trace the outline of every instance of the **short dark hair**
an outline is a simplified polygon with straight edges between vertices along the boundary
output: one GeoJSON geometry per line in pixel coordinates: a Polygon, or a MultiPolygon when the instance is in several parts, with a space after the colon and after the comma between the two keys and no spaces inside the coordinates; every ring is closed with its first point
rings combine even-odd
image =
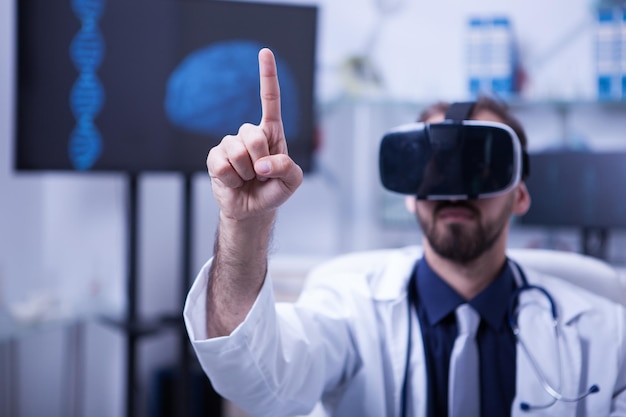
{"type": "MultiPolygon", "coordinates": [[[[508,105],[504,101],[499,101],[487,96],[479,96],[475,101],[476,103],[473,112],[475,114],[481,110],[487,110],[493,113],[500,118],[503,122],[514,130],[519,139],[523,149],[527,150],[527,138],[523,127],[517,118],[513,116],[508,105]]],[[[423,109],[418,118],[418,121],[423,122],[436,115],[441,114],[445,115],[451,103],[443,101],[439,101],[423,109]]]]}

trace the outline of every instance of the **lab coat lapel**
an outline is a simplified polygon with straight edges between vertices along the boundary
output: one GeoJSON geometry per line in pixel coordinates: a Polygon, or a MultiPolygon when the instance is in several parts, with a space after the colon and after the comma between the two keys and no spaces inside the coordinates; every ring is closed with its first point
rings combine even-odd
{"type": "MultiPolygon", "coordinates": [[[[575,396],[579,391],[582,354],[580,342],[576,327],[571,325],[574,311],[559,311],[559,324],[558,347],[549,303],[546,297],[537,291],[526,291],[521,294],[519,301],[521,312],[518,316],[521,343],[517,342],[516,389],[516,397],[513,404],[512,416],[525,416],[529,415],[521,410],[521,403],[526,403],[532,406],[551,404],[554,400],[543,387],[544,382],[540,376],[540,372],[547,382],[560,393],[566,396],[575,396]]],[[[539,415],[576,415],[577,403],[558,401],[544,410],[539,410],[539,415]]]]}
{"type": "MultiPolygon", "coordinates": [[[[380,326],[386,333],[386,344],[390,354],[393,385],[393,415],[399,415],[402,404],[402,389],[405,376],[408,341],[408,312],[410,308],[406,288],[416,260],[419,259],[419,255],[412,250],[408,250],[391,259],[382,275],[374,297],[378,303],[379,319],[383,321],[380,326]]],[[[426,416],[427,391],[426,368],[421,331],[415,312],[411,310],[412,318],[411,331],[412,335],[410,356],[412,370],[410,376],[408,397],[413,409],[413,415],[417,417],[426,416]]]]}
{"type": "MultiPolygon", "coordinates": [[[[392,303],[387,307],[391,309],[391,314],[385,314],[390,320],[386,328],[392,330],[387,334],[388,347],[390,354],[394,385],[393,390],[395,415],[399,415],[403,400],[402,392],[406,369],[407,347],[408,347],[407,320],[409,304],[406,298],[392,303]]],[[[409,373],[408,400],[415,416],[426,416],[426,383],[426,367],[420,326],[414,314],[411,325],[412,340],[410,356],[412,372],[409,373]]]]}
{"type": "Polygon", "coordinates": [[[411,355],[411,380],[409,392],[414,416],[426,416],[427,408],[427,373],[424,348],[420,326],[414,309],[413,308],[412,332],[411,355]]]}

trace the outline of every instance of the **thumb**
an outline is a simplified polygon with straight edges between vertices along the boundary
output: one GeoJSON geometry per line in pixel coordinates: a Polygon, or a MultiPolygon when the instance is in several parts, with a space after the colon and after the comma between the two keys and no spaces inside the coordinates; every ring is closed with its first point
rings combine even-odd
{"type": "Polygon", "coordinates": [[[275,154],[258,159],[255,163],[254,168],[258,178],[262,180],[267,179],[277,179],[283,182],[285,186],[293,192],[299,187],[303,179],[303,173],[301,168],[286,154],[275,154]]]}

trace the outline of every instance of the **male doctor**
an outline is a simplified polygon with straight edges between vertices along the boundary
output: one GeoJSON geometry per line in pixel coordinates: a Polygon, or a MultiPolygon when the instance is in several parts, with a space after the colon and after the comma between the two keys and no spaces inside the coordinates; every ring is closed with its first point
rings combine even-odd
{"type": "Polygon", "coordinates": [[[281,120],[279,83],[272,51],[263,48],[259,54],[262,119],[258,125],[244,124],[236,135],[228,136],[208,153],[207,164],[214,196],[221,210],[213,257],[199,274],[189,294],[184,313],[189,336],[203,368],[217,391],[253,416],[296,416],[322,410],[328,416],[471,416],[626,416],[626,314],[622,307],[561,280],[523,269],[505,256],[510,215],[524,215],[531,203],[524,181],[524,133],[505,109],[488,100],[472,104],[434,106],[423,118],[427,123],[401,128],[385,137],[381,150],[381,177],[386,188],[410,195],[406,202],[424,231],[423,251],[411,248],[347,255],[316,268],[296,304],[274,303],[267,259],[275,213],[302,183],[302,171],[289,156],[281,120]],[[410,149],[428,149],[417,154],[410,149]]]}

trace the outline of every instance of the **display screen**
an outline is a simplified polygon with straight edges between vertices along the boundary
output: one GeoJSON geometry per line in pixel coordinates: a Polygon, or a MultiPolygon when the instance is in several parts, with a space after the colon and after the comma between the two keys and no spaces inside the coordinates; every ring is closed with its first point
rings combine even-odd
{"type": "Polygon", "coordinates": [[[15,164],[16,170],[115,171],[170,171],[193,172],[204,170],[207,152],[226,135],[235,134],[242,123],[259,123],[261,113],[257,54],[261,47],[270,47],[276,56],[281,90],[283,120],[290,155],[307,172],[311,171],[314,146],[314,81],[317,9],[312,6],[297,6],[229,1],[189,0],[18,0],[17,5],[17,70],[15,164]]]}
{"type": "Polygon", "coordinates": [[[527,214],[520,219],[522,224],[546,226],[617,228],[626,227],[626,153],[560,152],[530,154],[530,175],[526,181],[532,200],[531,208],[527,214]]]}

